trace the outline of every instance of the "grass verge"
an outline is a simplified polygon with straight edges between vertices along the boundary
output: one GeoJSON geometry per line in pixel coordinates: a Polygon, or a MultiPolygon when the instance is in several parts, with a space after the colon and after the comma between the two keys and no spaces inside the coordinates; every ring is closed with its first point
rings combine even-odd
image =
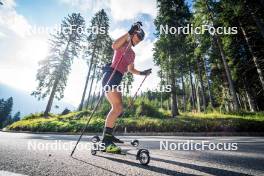
{"type": "MultiPolygon", "coordinates": [[[[164,118],[155,118],[146,116],[122,118],[117,119],[116,131],[121,132],[127,131],[128,132],[264,132],[264,113],[251,113],[229,114],[221,114],[217,112],[212,113],[183,113],[176,118],[169,118],[165,115],[164,118]]],[[[19,131],[46,132],[73,132],[73,133],[81,131],[85,125],[90,113],[89,111],[82,111],[78,112],[73,112],[66,115],[56,115],[50,114],[49,118],[43,118],[43,114],[33,114],[25,117],[21,120],[14,123],[7,127],[8,130],[19,131]]],[[[104,125],[104,118],[96,114],[92,119],[86,131],[89,132],[101,132],[104,125]]]]}

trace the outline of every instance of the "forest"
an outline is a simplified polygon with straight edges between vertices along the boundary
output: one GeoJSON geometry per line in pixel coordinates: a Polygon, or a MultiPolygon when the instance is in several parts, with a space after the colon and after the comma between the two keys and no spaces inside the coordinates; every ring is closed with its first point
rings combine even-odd
{"type": "Polygon", "coordinates": [[[219,1],[202,0],[194,1],[192,12],[182,1],[158,1],[159,15],[155,20],[155,24],[159,29],[159,25],[166,23],[170,26],[185,26],[188,22],[196,26],[207,25],[215,27],[237,27],[238,31],[238,35],[210,35],[207,31],[202,35],[179,35],[175,36],[161,35],[157,34],[159,38],[155,45],[155,49],[154,57],[155,61],[161,68],[159,73],[161,80],[161,84],[170,83],[173,87],[171,94],[172,115],[177,116],[180,108],[181,111],[194,111],[203,112],[212,109],[217,109],[220,111],[230,112],[249,111],[253,112],[263,110],[263,61],[263,22],[263,2],[259,1],[227,1],[223,0],[219,1]]]}

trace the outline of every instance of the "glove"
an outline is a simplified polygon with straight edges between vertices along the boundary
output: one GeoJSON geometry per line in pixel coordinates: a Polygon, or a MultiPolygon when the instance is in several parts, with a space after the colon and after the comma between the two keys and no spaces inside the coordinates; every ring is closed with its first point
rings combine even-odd
{"type": "Polygon", "coordinates": [[[140,71],[140,75],[148,75],[152,73],[152,69],[149,69],[145,70],[141,72],[140,71]]]}
{"type": "Polygon", "coordinates": [[[139,21],[133,24],[128,32],[130,35],[133,35],[135,31],[139,30],[141,28],[142,24],[143,23],[139,21]]]}

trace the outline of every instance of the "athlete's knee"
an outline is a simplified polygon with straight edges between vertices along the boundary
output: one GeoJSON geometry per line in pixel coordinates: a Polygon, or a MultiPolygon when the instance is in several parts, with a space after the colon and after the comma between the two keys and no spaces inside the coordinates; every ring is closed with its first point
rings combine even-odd
{"type": "Polygon", "coordinates": [[[123,111],[123,105],[121,104],[116,104],[112,106],[112,110],[115,114],[120,115],[123,111]]]}

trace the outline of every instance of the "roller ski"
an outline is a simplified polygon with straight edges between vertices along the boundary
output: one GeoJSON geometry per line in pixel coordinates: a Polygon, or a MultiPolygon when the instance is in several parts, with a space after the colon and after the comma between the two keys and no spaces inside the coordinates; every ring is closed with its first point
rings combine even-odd
{"type": "Polygon", "coordinates": [[[147,149],[142,149],[138,148],[139,144],[139,141],[137,140],[133,140],[129,142],[125,142],[120,140],[112,135],[110,136],[105,135],[103,140],[101,140],[99,136],[94,136],[91,138],[91,142],[93,143],[91,150],[91,154],[96,156],[97,152],[102,152],[112,154],[122,155],[126,155],[129,150],[133,150],[131,149],[122,149],[118,146],[115,143],[118,143],[123,144],[123,146],[130,146],[135,147],[136,151],[137,149],[136,160],[139,160],[140,164],[144,165],[148,165],[150,161],[150,157],[149,152],[147,149]],[[115,141],[116,142],[114,143],[113,141],[115,141]]]}

